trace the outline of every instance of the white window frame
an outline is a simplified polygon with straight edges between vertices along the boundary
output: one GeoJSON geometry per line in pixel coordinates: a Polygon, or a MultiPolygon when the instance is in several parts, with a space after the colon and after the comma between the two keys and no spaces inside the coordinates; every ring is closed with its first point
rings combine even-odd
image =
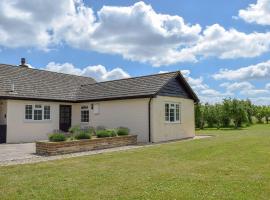
{"type": "Polygon", "coordinates": [[[165,102],[164,107],[164,117],[165,123],[181,123],[181,103],[173,102],[165,102]],[[171,109],[173,109],[173,113],[174,121],[169,120],[171,119],[171,109]],[[178,108],[178,113],[179,111],[178,118],[180,119],[176,120],[177,116],[177,106],[178,108]],[[168,108],[168,113],[166,110],[166,105],[170,106],[168,108]]]}
{"type": "Polygon", "coordinates": [[[87,105],[82,105],[81,108],[81,113],[80,111],[81,116],[80,114],[81,120],[80,119],[81,123],[89,123],[90,121],[90,113],[89,106],[87,105]],[[87,111],[88,113],[88,121],[82,121],[83,117],[82,119],[82,113],[83,111],[87,111]]]}
{"type": "Polygon", "coordinates": [[[24,107],[24,120],[27,122],[36,122],[51,121],[51,110],[51,105],[33,104],[25,104],[24,107]],[[32,115],[31,119],[26,119],[26,106],[32,106],[32,110],[31,117],[32,115]],[[37,118],[35,121],[34,112],[35,114],[35,110],[38,110],[42,112],[41,120],[37,120],[37,118]],[[50,109],[49,117],[50,117],[49,119],[44,119],[45,111],[45,109],[44,109],[47,105],[50,109]],[[42,106],[39,108],[35,107],[37,106],[42,106]]]}
{"type": "Polygon", "coordinates": [[[49,105],[44,105],[43,108],[43,120],[46,121],[51,120],[51,106],[49,105]],[[49,118],[47,119],[45,119],[45,107],[49,107],[49,118]]]}

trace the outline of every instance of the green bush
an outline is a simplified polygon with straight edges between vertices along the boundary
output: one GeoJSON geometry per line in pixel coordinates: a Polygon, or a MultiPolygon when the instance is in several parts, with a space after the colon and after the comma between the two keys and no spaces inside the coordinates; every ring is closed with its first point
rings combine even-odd
{"type": "Polygon", "coordinates": [[[71,126],[73,127],[69,128],[69,132],[73,134],[80,132],[81,128],[80,125],[74,125],[76,126],[71,126]]]}
{"type": "Polygon", "coordinates": [[[67,139],[65,135],[62,133],[54,133],[49,136],[49,141],[53,142],[57,142],[64,141],[67,139]]]}
{"type": "Polygon", "coordinates": [[[120,136],[128,135],[129,133],[129,129],[125,127],[121,127],[117,128],[117,135],[120,136]]]}
{"type": "Polygon", "coordinates": [[[85,139],[91,139],[91,134],[89,132],[85,131],[81,131],[77,133],[76,133],[74,137],[76,137],[74,138],[78,140],[85,139]]]}
{"type": "Polygon", "coordinates": [[[114,130],[98,130],[100,131],[96,131],[98,132],[96,133],[98,138],[111,137],[117,136],[116,135],[116,134],[114,130]]]}

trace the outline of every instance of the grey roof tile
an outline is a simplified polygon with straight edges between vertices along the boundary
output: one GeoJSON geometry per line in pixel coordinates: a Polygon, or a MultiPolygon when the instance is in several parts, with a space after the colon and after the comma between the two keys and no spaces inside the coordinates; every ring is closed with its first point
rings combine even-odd
{"type": "Polygon", "coordinates": [[[130,78],[103,82],[96,82],[93,78],[71,75],[41,70],[0,64],[0,97],[11,98],[18,98],[63,101],[91,101],[106,100],[122,98],[127,98],[144,97],[154,95],[160,92],[161,95],[167,94],[193,98],[197,103],[198,99],[196,95],[192,90],[183,77],[180,72],[175,72],[130,78]],[[10,92],[13,83],[14,85],[15,92],[10,92]],[[180,79],[182,85],[176,85],[180,83],[175,80],[176,78],[180,79]]]}
{"type": "Polygon", "coordinates": [[[9,97],[31,98],[36,99],[49,99],[53,100],[74,101],[76,100],[76,95],[81,85],[84,84],[95,83],[96,81],[91,78],[65,74],[53,72],[42,70],[6,65],[0,64],[0,96],[9,97]],[[13,83],[14,85],[15,93],[10,93],[11,88],[13,83]]]}
{"type": "Polygon", "coordinates": [[[177,72],[173,72],[171,73],[167,73],[138,77],[109,81],[85,85],[82,86],[77,95],[78,100],[89,100],[108,99],[125,97],[140,96],[145,96],[152,95],[156,93],[173,77],[177,75],[177,72]]]}

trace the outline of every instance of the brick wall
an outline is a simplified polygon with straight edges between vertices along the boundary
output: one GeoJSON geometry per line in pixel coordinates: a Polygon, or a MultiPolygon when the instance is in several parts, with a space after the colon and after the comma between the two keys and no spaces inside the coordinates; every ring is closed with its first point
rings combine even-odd
{"type": "Polygon", "coordinates": [[[135,135],[127,135],[129,136],[124,136],[105,138],[95,138],[91,139],[79,140],[60,142],[52,142],[44,141],[36,142],[36,153],[39,155],[49,155],[47,156],[55,155],[71,153],[86,151],[102,149],[117,147],[129,145],[133,145],[137,144],[137,136],[135,135]]]}

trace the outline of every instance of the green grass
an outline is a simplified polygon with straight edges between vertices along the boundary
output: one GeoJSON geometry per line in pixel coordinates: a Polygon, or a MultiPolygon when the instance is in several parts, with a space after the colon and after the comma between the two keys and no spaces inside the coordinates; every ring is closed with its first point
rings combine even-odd
{"type": "Polygon", "coordinates": [[[270,125],[258,125],[240,130],[209,130],[199,131],[198,134],[212,134],[217,136],[205,139],[184,141],[122,152],[118,152],[53,161],[36,164],[0,167],[0,199],[120,199],[269,199],[270,195],[270,125]]]}

